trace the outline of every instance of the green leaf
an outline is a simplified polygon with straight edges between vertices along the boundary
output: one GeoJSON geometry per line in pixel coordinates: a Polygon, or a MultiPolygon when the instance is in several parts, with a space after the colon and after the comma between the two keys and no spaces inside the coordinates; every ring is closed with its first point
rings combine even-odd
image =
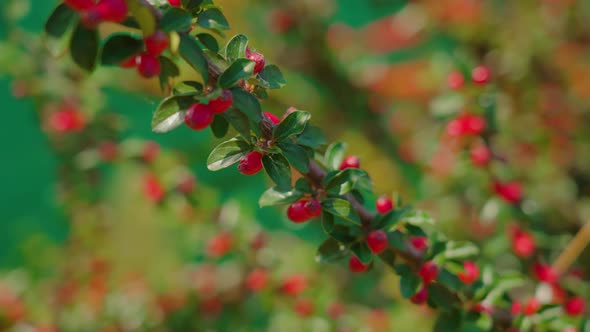
{"type": "Polygon", "coordinates": [[[303,132],[311,116],[308,112],[302,111],[295,111],[291,113],[283,120],[277,125],[273,129],[273,137],[279,142],[288,138],[292,136],[297,135],[303,132]]]}
{"type": "Polygon", "coordinates": [[[250,139],[250,123],[248,117],[242,112],[235,108],[231,108],[222,114],[231,125],[241,136],[248,140],[250,139]]]}
{"type": "Polygon", "coordinates": [[[99,49],[99,37],[96,29],[89,29],[80,24],[78,24],[75,29],[70,44],[70,51],[74,62],[82,68],[88,71],[92,71],[95,66],[99,49]]]}
{"type": "Polygon", "coordinates": [[[202,12],[198,15],[197,24],[205,28],[219,30],[227,30],[230,28],[226,18],[220,10],[216,8],[211,8],[202,12]]]}
{"type": "Polygon", "coordinates": [[[338,261],[348,256],[349,254],[347,248],[334,239],[330,237],[323,242],[319,247],[316,256],[316,260],[320,263],[330,263],[338,261]]]}
{"type": "Polygon", "coordinates": [[[305,149],[298,145],[293,143],[287,142],[282,142],[278,144],[278,146],[283,154],[287,159],[291,165],[304,174],[309,172],[309,166],[310,160],[305,149]]]}
{"type": "Polygon", "coordinates": [[[365,265],[370,263],[373,259],[373,255],[370,249],[364,241],[360,242],[356,242],[350,246],[350,249],[359,260],[365,265]]]}
{"type": "Polygon", "coordinates": [[[178,7],[169,7],[164,13],[160,21],[160,29],[166,32],[176,31],[180,32],[184,32],[188,31],[191,27],[192,21],[192,16],[189,12],[178,7]]]}
{"type": "Polygon", "coordinates": [[[74,23],[76,19],[76,13],[65,4],[60,4],[52,13],[48,19],[45,24],[45,32],[50,36],[56,38],[61,38],[71,27],[74,23]]]}
{"type": "Polygon", "coordinates": [[[177,127],[184,122],[184,116],[186,109],[194,103],[194,96],[196,93],[192,95],[174,95],[167,98],[162,101],[153,115],[151,124],[153,132],[160,133],[165,133],[177,127]]]}
{"type": "Polygon", "coordinates": [[[444,312],[440,314],[435,323],[434,332],[453,332],[461,330],[461,317],[459,313],[455,310],[451,312],[444,312]]]}
{"type": "Polygon", "coordinates": [[[253,96],[249,93],[244,91],[240,88],[235,88],[231,90],[233,98],[233,107],[237,108],[242,112],[254,123],[259,123],[261,119],[262,115],[261,106],[259,101],[253,96]]]}
{"type": "Polygon", "coordinates": [[[217,41],[211,34],[205,33],[201,33],[196,35],[196,36],[201,43],[208,49],[213,52],[217,53],[219,50],[219,45],[217,41]]]}
{"type": "Polygon", "coordinates": [[[139,1],[129,1],[128,4],[131,12],[133,16],[142,30],[144,35],[148,36],[152,34],[156,31],[157,25],[157,20],[154,13],[149,5],[143,4],[139,1]]]}
{"type": "Polygon", "coordinates": [[[288,160],[284,156],[280,154],[266,154],[262,159],[263,165],[266,172],[272,180],[276,183],[279,188],[284,189],[291,187],[291,171],[288,160]]]}
{"type": "Polygon", "coordinates": [[[324,180],[325,182],[325,189],[330,190],[336,188],[339,195],[345,194],[353,190],[366,191],[372,191],[372,182],[367,172],[361,169],[348,168],[333,174],[329,178],[327,175],[324,180]]]}
{"type": "Polygon", "coordinates": [[[434,283],[427,286],[428,294],[428,300],[438,308],[442,310],[447,310],[451,308],[456,304],[458,300],[452,292],[448,289],[439,283],[434,283]]]}
{"type": "Polygon", "coordinates": [[[198,72],[200,73],[205,83],[208,81],[208,66],[207,61],[200,47],[195,39],[189,35],[181,34],[180,37],[179,52],[185,61],[198,72]]]}
{"type": "Polygon", "coordinates": [[[197,93],[201,93],[203,89],[203,85],[201,83],[194,81],[181,81],[183,82],[178,82],[174,87],[174,93],[176,94],[197,93]]]}
{"type": "Polygon", "coordinates": [[[336,216],[342,218],[351,222],[357,225],[362,225],[359,217],[349,201],[339,198],[329,198],[322,201],[322,206],[324,210],[335,215],[336,216]]]}
{"type": "Polygon", "coordinates": [[[258,79],[261,86],[265,88],[272,89],[278,89],[283,87],[286,83],[286,82],[279,68],[275,65],[267,65],[258,75],[258,79]]]}
{"type": "Polygon", "coordinates": [[[309,182],[305,178],[301,178],[297,180],[295,186],[296,189],[303,193],[309,193],[309,194],[313,193],[312,187],[311,186],[309,182]]]}
{"type": "Polygon", "coordinates": [[[170,79],[176,77],[180,75],[180,71],[178,67],[172,60],[167,57],[159,56],[158,59],[160,63],[161,69],[159,77],[160,86],[162,90],[170,83],[170,79]]]}
{"type": "Polygon", "coordinates": [[[417,211],[419,210],[409,213],[405,216],[404,220],[408,223],[415,226],[434,225],[435,222],[433,218],[427,213],[423,211],[417,211]]]}
{"type": "Polygon", "coordinates": [[[226,51],[225,52],[226,58],[229,62],[233,62],[239,58],[245,58],[245,53],[248,42],[248,38],[242,34],[238,34],[231,39],[228,43],[226,47],[226,51]]]}
{"type": "Polygon", "coordinates": [[[468,257],[475,256],[479,254],[479,249],[474,243],[466,242],[448,241],[444,253],[444,257],[447,259],[464,259],[468,257]]]}
{"type": "Polygon", "coordinates": [[[207,166],[209,170],[216,171],[230,166],[238,162],[243,157],[251,151],[251,147],[249,144],[238,138],[234,138],[222,143],[213,149],[207,160],[207,166]]]}
{"type": "Polygon", "coordinates": [[[415,274],[410,272],[411,273],[406,273],[401,275],[400,282],[400,289],[401,295],[405,298],[409,298],[415,294],[416,294],[421,283],[421,279],[415,274]]]}
{"type": "Polygon", "coordinates": [[[315,149],[319,148],[328,143],[320,128],[312,125],[308,124],[303,131],[297,138],[297,143],[315,149]]]}
{"type": "Polygon", "coordinates": [[[287,189],[276,187],[272,187],[265,191],[262,195],[259,200],[259,207],[273,206],[283,204],[293,203],[302,197],[304,194],[296,189],[287,189]]]}
{"type": "Polygon", "coordinates": [[[221,87],[225,88],[229,88],[237,84],[241,80],[246,79],[252,76],[254,70],[255,62],[247,59],[238,59],[232,63],[228,69],[219,77],[219,83],[221,87]]]}
{"type": "Polygon", "coordinates": [[[107,37],[103,43],[101,55],[101,63],[104,65],[109,65],[118,66],[124,61],[138,54],[143,50],[144,44],[143,40],[141,37],[127,33],[114,33],[107,37]]]}
{"type": "Polygon", "coordinates": [[[332,169],[339,169],[345,155],[345,151],[347,146],[346,143],[340,142],[335,142],[328,146],[325,153],[325,161],[328,166],[332,169]]]}
{"type": "Polygon", "coordinates": [[[453,274],[447,269],[443,268],[444,269],[440,269],[439,276],[438,274],[437,281],[438,281],[442,284],[456,291],[462,288],[464,284],[462,282],[457,276],[453,274]]]}
{"type": "Polygon", "coordinates": [[[389,230],[399,222],[400,222],[405,214],[411,211],[411,207],[407,206],[396,208],[390,211],[385,214],[378,214],[375,218],[373,222],[375,226],[373,227],[376,229],[384,229],[389,230]]]}
{"type": "Polygon", "coordinates": [[[215,137],[220,138],[224,137],[227,133],[229,128],[229,124],[225,117],[224,116],[220,114],[216,114],[213,121],[211,125],[211,129],[215,137]]]}
{"type": "Polygon", "coordinates": [[[182,0],[181,2],[184,8],[188,9],[190,10],[195,9],[200,6],[203,1],[204,0],[182,0]]]}

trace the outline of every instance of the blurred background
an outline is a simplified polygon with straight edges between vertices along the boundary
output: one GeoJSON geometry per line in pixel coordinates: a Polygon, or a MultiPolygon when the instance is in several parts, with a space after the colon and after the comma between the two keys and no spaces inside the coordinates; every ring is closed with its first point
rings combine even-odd
{"type": "MultiPolygon", "coordinates": [[[[369,273],[351,276],[345,263],[327,266],[315,262],[315,249],[325,237],[317,224],[293,225],[278,208],[258,208],[258,198],[268,185],[262,174],[244,178],[233,168],[215,173],[207,171],[205,159],[217,141],[209,131],[196,132],[184,127],[160,136],[150,130],[151,114],[163,96],[157,80],[144,80],[131,69],[101,68],[90,76],[77,69],[59,47],[44,39],[43,24],[58,1],[11,0],[0,3],[0,94],[3,122],[0,203],[0,328],[17,331],[430,331],[434,315],[427,308],[414,306],[400,298],[396,277],[383,266],[374,266],[369,273]]],[[[590,2],[569,0],[506,1],[486,0],[353,0],[257,1],[218,0],[232,27],[228,37],[244,32],[250,39],[250,46],[264,53],[268,62],[278,64],[288,81],[287,87],[272,93],[262,107],[280,117],[290,105],[312,112],[312,122],[324,129],[329,140],[348,141],[350,153],[360,156],[362,166],[373,176],[376,193],[395,194],[433,215],[437,227],[454,239],[475,240],[482,249],[482,260],[494,258],[497,265],[526,269],[510,252],[509,227],[520,222],[532,231],[541,250],[539,260],[551,262],[590,215],[590,56],[590,2]],[[500,160],[487,171],[473,166],[467,149],[444,135],[447,122],[465,110],[487,114],[498,131],[489,139],[500,160]],[[497,198],[491,190],[492,180],[519,181],[526,196],[519,210],[497,198]],[[491,84],[472,84],[470,71],[481,64],[491,69],[491,84]],[[462,78],[461,89],[449,79],[455,72],[462,78]]],[[[575,269],[580,275],[587,274],[590,257],[586,250],[575,269]]],[[[588,285],[576,283],[583,294],[589,295],[588,285]]],[[[117,28],[106,25],[104,34],[117,28]]],[[[218,37],[221,46],[228,38],[218,37]]]]}

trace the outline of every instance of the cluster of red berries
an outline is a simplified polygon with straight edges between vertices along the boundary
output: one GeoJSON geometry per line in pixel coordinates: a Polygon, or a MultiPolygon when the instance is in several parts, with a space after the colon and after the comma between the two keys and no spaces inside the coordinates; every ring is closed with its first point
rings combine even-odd
{"type": "Polygon", "coordinates": [[[98,0],[98,3],[94,0],[65,0],[64,3],[71,8],[80,14],[80,20],[87,28],[95,28],[100,22],[111,22],[120,23],[126,19],[128,11],[128,7],[125,0],[98,0]]]}
{"type": "Polygon", "coordinates": [[[473,114],[469,113],[464,113],[459,115],[448,123],[446,130],[448,135],[453,137],[474,136],[479,135],[483,133],[486,127],[486,122],[484,118],[478,115],[473,114]]]}
{"type": "Polygon", "coordinates": [[[309,199],[302,199],[295,202],[288,207],[287,214],[288,218],[292,221],[296,223],[301,223],[313,218],[321,216],[322,208],[320,202],[313,198],[309,199]]]}
{"type": "MultiPolygon", "coordinates": [[[[252,175],[256,174],[263,169],[263,165],[262,160],[263,154],[257,151],[253,151],[244,156],[240,161],[238,165],[238,171],[245,175],[252,175]]],[[[267,112],[263,112],[263,115],[273,123],[273,125],[279,124],[281,120],[275,115],[271,113],[267,112]]],[[[287,116],[290,113],[288,109],[283,118],[287,116]]]]}
{"type": "MultiPolygon", "coordinates": [[[[471,78],[474,83],[481,85],[485,84],[489,82],[491,76],[491,72],[489,68],[485,66],[481,65],[474,68],[471,73],[471,78]]],[[[461,72],[457,71],[453,71],[448,75],[447,80],[448,87],[454,90],[457,90],[463,87],[465,81],[464,76],[461,72]]]]}
{"type": "Polygon", "coordinates": [[[157,31],[144,39],[145,51],[139,55],[135,55],[123,61],[120,66],[124,68],[131,68],[136,67],[139,74],[145,78],[150,78],[158,76],[161,71],[161,66],[158,57],[160,55],[169,47],[169,37],[164,31],[157,31]]]}
{"type": "Polygon", "coordinates": [[[186,112],[184,117],[184,121],[187,126],[195,130],[201,130],[206,128],[213,122],[215,114],[221,114],[231,107],[233,103],[233,97],[231,91],[227,90],[222,90],[221,95],[217,98],[209,100],[208,104],[196,103],[190,106],[186,112]]]}

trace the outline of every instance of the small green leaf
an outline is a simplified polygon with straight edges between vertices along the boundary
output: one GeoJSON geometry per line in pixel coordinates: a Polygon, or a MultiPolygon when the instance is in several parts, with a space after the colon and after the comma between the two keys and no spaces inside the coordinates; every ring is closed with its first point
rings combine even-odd
{"type": "Polygon", "coordinates": [[[226,47],[226,59],[231,62],[235,61],[239,58],[245,58],[245,53],[247,46],[248,42],[248,38],[242,34],[238,34],[231,39],[228,43],[226,47]]]}
{"type": "Polygon", "coordinates": [[[160,63],[161,69],[159,76],[160,86],[163,91],[170,82],[170,79],[176,77],[180,75],[180,71],[178,67],[172,60],[167,57],[159,56],[158,59],[160,63]]]}
{"type": "Polygon", "coordinates": [[[421,283],[421,279],[417,275],[413,273],[407,273],[402,275],[401,274],[400,283],[400,289],[401,295],[405,298],[409,298],[415,294],[416,294],[421,283]]]}
{"type": "Polygon", "coordinates": [[[324,180],[326,190],[336,189],[336,193],[342,195],[354,190],[369,192],[372,191],[372,182],[367,172],[361,169],[352,168],[348,168],[336,173],[331,173],[329,177],[327,175],[324,180]]]}
{"type": "Polygon", "coordinates": [[[209,50],[216,53],[219,51],[219,45],[217,41],[211,34],[205,33],[201,33],[196,35],[196,36],[201,43],[209,50]]]}
{"type": "Polygon", "coordinates": [[[181,0],[183,7],[190,10],[195,9],[200,6],[203,2],[203,0],[181,0]]]}
{"type": "Polygon", "coordinates": [[[417,210],[417,211],[412,212],[407,214],[404,219],[406,222],[412,225],[416,226],[433,225],[435,222],[433,218],[427,213],[426,212],[417,210]]]}
{"type": "Polygon", "coordinates": [[[320,128],[312,125],[308,124],[303,131],[297,138],[297,143],[315,149],[319,148],[328,143],[320,128]]]}
{"type": "Polygon", "coordinates": [[[400,222],[405,214],[411,211],[411,207],[408,206],[404,206],[391,210],[385,214],[378,214],[375,218],[373,222],[375,226],[373,227],[376,229],[382,229],[389,230],[400,222]]]}
{"type": "Polygon", "coordinates": [[[345,155],[345,151],[347,146],[346,143],[340,142],[335,142],[328,146],[325,153],[325,161],[328,166],[332,169],[339,169],[345,155]]]}
{"type": "Polygon", "coordinates": [[[151,8],[151,5],[147,4],[144,4],[139,1],[129,1],[128,4],[133,16],[136,20],[142,31],[144,35],[148,36],[152,34],[156,31],[157,25],[157,20],[154,13],[151,8]]]}
{"type": "Polygon", "coordinates": [[[309,165],[310,161],[306,151],[300,146],[296,144],[284,141],[278,144],[281,151],[290,163],[291,165],[304,174],[309,173],[309,165]]]}
{"type": "Polygon", "coordinates": [[[286,82],[279,68],[275,65],[267,65],[258,75],[258,79],[261,86],[265,88],[272,89],[278,89],[283,87],[286,83],[286,82]]]}
{"type": "Polygon", "coordinates": [[[194,97],[196,93],[192,95],[174,95],[167,98],[162,101],[153,115],[151,124],[153,132],[160,133],[165,133],[177,127],[184,122],[184,118],[185,110],[195,102],[194,97]]]}
{"type": "Polygon", "coordinates": [[[248,140],[250,139],[250,123],[248,117],[244,113],[239,110],[234,108],[230,108],[230,109],[224,112],[223,115],[226,119],[237,132],[243,137],[248,140]]]}
{"type": "Polygon", "coordinates": [[[349,254],[348,250],[341,244],[335,239],[330,237],[323,242],[319,247],[316,256],[316,260],[320,263],[330,263],[338,261],[348,256],[349,254]]]}
{"type": "Polygon", "coordinates": [[[288,160],[281,154],[266,154],[262,159],[263,165],[266,172],[272,180],[276,183],[279,188],[284,189],[291,187],[291,171],[288,160]]]}
{"type": "Polygon", "coordinates": [[[373,259],[373,255],[370,249],[364,241],[360,242],[357,242],[353,243],[350,247],[350,249],[359,260],[365,265],[370,263],[373,259]]]}
{"type": "Polygon", "coordinates": [[[322,201],[322,206],[326,211],[331,213],[338,217],[342,218],[351,222],[358,225],[362,225],[359,217],[349,201],[339,198],[329,198],[322,201]]]}
{"type": "Polygon", "coordinates": [[[224,137],[227,133],[229,128],[229,124],[225,117],[224,116],[220,114],[216,114],[213,121],[211,125],[211,129],[215,137],[220,138],[224,137]]]}
{"type": "Polygon", "coordinates": [[[439,283],[430,284],[427,288],[428,292],[428,298],[429,302],[433,303],[436,307],[442,310],[447,310],[451,308],[456,304],[458,299],[455,296],[451,291],[439,283]]]}
{"type": "Polygon", "coordinates": [[[259,207],[273,206],[283,204],[293,203],[302,197],[304,194],[296,189],[284,189],[277,187],[272,187],[265,191],[262,195],[259,200],[259,207]]]}
{"type": "Polygon", "coordinates": [[[273,129],[273,137],[279,142],[288,138],[295,135],[298,135],[303,132],[311,116],[308,112],[302,111],[296,111],[291,113],[283,120],[277,125],[273,129]]]}
{"type": "Polygon", "coordinates": [[[200,73],[204,81],[207,82],[208,78],[208,66],[207,61],[204,55],[202,50],[195,39],[189,35],[181,34],[180,37],[179,52],[185,61],[198,72],[200,73]]]}
{"type": "Polygon", "coordinates": [[[198,15],[197,24],[205,28],[219,30],[227,30],[230,28],[227,20],[223,14],[219,9],[215,8],[211,8],[202,12],[198,15]]]}
{"type": "Polygon", "coordinates": [[[101,55],[101,63],[104,65],[109,65],[118,66],[124,61],[138,54],[143,50],[144,44],[143,40],[141,37],[127,33],[114,33],[106,38],[103,43],[101,55]]]}
{"type": "Polygon", "coordinates": [[[169,7],[164,13],[160,21],[160,29],[166,32],[176,31],[180,32],[184,32],[188,31],[191,27],[192,21],[192,16],[189,12],[178,7],[169,7]]]}
{"type": "Polygon", "coordinates": [[[303,178],[301,178],[297,180],[295,186],[296,189],[303,193],[307,193],[311,194],[313,191],[311,186],[307,179],[303,178]]]}
{"type": "Polygon", "coordinates": [[[242,140],[237,138],[233,138],[229,140],[220,144],[212,151],[207,160],[207,166],[209,170],[214,171],[220,170],[224,168],[228,167],[238,162],[243,157],[251,151],[250,145],[242,140]]]}
{"type": "Polygon", "coordinates": [[[468,257],[475,256],[479,254],[479,249],[474,243],[466,242],[448,241],[444,253],[444,257],[447,259],[464,259],[468,257]]]}
{"type": "Polygon", "coordinates": [[[45,30],[48,35],[55,38],[61,38],[72,26],[76,19],[76,13],[65,4],[60,4],[52,13],[48,19],[45,24],[45,30]]]}
{"type": "Polygon", "coordinates": [[[89,29],[81,24],[78,24],[75,29],[70,44],[70,51],[74,62],[82,68],[88,71],[92,71],[95,66],[99,49],[99,37],[96,29],[89,29]]]}
{"type": "Polygon", "coordinates": [[[175,85],[173,90],[175,94],[197,93],[201,93],[203,89],[203,85],[201,83],[194,81],[181,81],[183,82],[179,82],[175,85]]]}
{"type": "Polygon", "coordinates": [[[229,88],[237,84],[240,80],[248,78],[252,76],[254,69],[255,64],[253,61],[246,59],[238,59],[232,63],[228,69],[219,77],[219,83],[221,87],[225,88],[229,88]]]}
{"type": "Polygon", "coordinates": [[[435,323],[433,331],[436,332],[450,332],[461,331],[461,317],[460,313],[455,310],[451,312],[444,312],[440,314],[435,323]]]}
{"type": "Polygon", "coordinates": [[[262,115],[261,106],[259,101],[253,96],[249,93],[244,91],[240,88],[231,89],[233,98],[233,107],[237,108],[242,112],[254,123],[259,123],[261,119],[262,115]]]}
{"type": "Polygon", "coordinates": [[[464,284],[462,282],[457,276],[453,274],[447,269],[443,268],[444,269],[440,269],[439,276],[438,274],[437,281],[438,281],[442,284],[456,291],[462,288],[464,284]]]}

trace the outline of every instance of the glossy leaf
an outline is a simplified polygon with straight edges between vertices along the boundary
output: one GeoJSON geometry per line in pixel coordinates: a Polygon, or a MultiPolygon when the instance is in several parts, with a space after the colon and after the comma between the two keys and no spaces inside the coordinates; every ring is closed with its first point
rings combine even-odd
{"type": "Polygon", "coordinates": [[[240,135],[246,139],[250,140],[250,122],[246,114],[235,108],[232,108],[226,111],[223,114],[226,119],[231,125],[240,135]]]}
{"type": "Polygon", "coordinates": [[[224,168],[228,167],[238,162],[244,156],[252,150],[249,144],[242,140],[237,138],[232,139],[222,143],[213,149],[207,160],[207,166],[209,170],[214,171],[220,170],[224,168]]]}
{"type": "Polygon", "coordinates": [[[288,160],[281,154],[266,154],[262,159],[263,165],[266,172],[272,180],[276,183],[278,187],[282,189],[286,189],[291,187],[291,171],[288,160]]]}
{"type": "Polygon", "coordinates": [[[192,16],[189,12],[178,7],[169,7],[164,13],[160,21],[160,29],[166,32],[176,31],[181,32],[185,32],[190,30],[192,22],[192,16]]]}
{"type": "Polygon", "coordinates": [[[150,6],[144,4],[139,1],[129,1],[128,3],[130,11],[132,12],[134,18],[141,29],[146,36],[152,34],[156,31],[157,25],[157,21],[155,15],[150,6]]]}
{"type": "Polygon", "coordinates": [[[242,34],[238,34],[231,39],[228,43],[226,47],[226,59],[231,62],[233,62],[239,58],[245,58],[245,53],[248,42],[248,38],[242,34]]]}
{"type": "Polygon", "coordinates": [[[70,50],[72,58],[77,65],[88,71],[92,71],[95,66],[99,49],[99,40],[98,31],[95,29],[89,29],[80,24],[78,24],[74,30],[70,44],[70,50]]]}
{"type": "Polygon", "coordinates": [[[251,77],[253,73],[255,64],[253,61],[246,59],[238,59],[232,63],[228,69],[224,71],[222,75],[219,78],[219,82],[220,86],[224,88],[228,88],[232,87],[238,83],[238,81],[251,77]]]}
{"type": "Polygon", "coordinates": [[[325,153],[325,161],[328,166],[332,169],[339,169],[340,166],[343,160],[345,155],[345,151],[347,147],[346,143],[340,142],[335,142],[328,146],[325,153]]]}
{"type": "Polygon", "coordinates": [[[374,256],[373,255],[370,249],[366,244],[364,241],[362,242],[356,242],[350,246],[350,249],[354,254],[364,265],[368,264],[372,261],[374,256]]]}
{"type": "Polygon", "coordinates": [[[400,277],[400,289],[401,295],[405,298],[409,298],[415,294],[416,294],[421,283],[421,279],[414,273],[410,272],[411,273],[402,274],[400,277]]]}
{"type": "Polygon", "coordinates": [[[297,143],[315,149],[319,148],[328,143],[320,128],[312,125],[308,124],[303,131],[297,138],[297,143]]]}
{"type": "Polygon", "coordinates": [[[286,84],[286,80],[284,79],[283,75],[280,70],[276,65],[267,65],[258,75],[259,82],[262,87],[270,89],[277,89],[282,88],[286,84]]]}
{"type": "Polygon", "coordinates": [[[201,43],[209,50],[216,53],[219,51],[219,45],[217,41],[211,34],[205,33],[201,33],[196,35],[196,36],[201,43]]]}
{"type": "Polygon", "coordinates": [[[187,108],[195,102],[193,96],[194,95],[174,95],[163,100],[158,107],[155,113],[153,114],[151,126],[153,131],[157,133],[165,133],[181,125],[184,121],[184,114],[187,108]]]}
{"type": "Polygon", "coordinates": [[[336,240],[334,238],[330,237],[323,242],[319,247],[316,256],[316,260],[320,263],[329,263],[338,261],[343,259],[349,255],[349,251],[341,244],[336,240]]]}
{"type": "Polygon", "coordinates": [[[353,190],[366,191],[372,191],[372,185],[371,180],[367,172],[361,169],[348,168],[336,173],[332,173],[331,176],[324,179],[325,185],[325,189],[328,190],[335,189],[335,192],[341,195],[345,194],[353,190]]]}
{"type": "Polygon", "coordinates": [[[295,135],[302,133],[306,126],[311,116],[308,112],[302,111],[296,111],[291,113],[283,120],[277,125],[273,129],[273,137],[279,142],[288,138],[295,135]]]}
{"type": "Polygon", "coordinates": [[[60,38],[71,28],[74,23],[76,19],[76,13],[65,4],[60,4],[52,13],[48,19],[45,24],[45,31],[47,35],[56,38],[60,38]]]}
{"type": "Polygon", "coordinates": [[[189,35],[181,34],[180,37],[179,52],[185,61],[198,72],[200,73],[204,81],[207,82],[208,78],[208,65],[206,59],[202,50],[195,39],[189,35]]]}
{"type": "Polygon", "coordinates": [[[283,204],[293,203],[302,197],[304,194],[296,189],[287,189],[276,187],[272,187],[265,191],[259,199],[259,203],[260,207],[273,206],[283,204]]]}
{"type": "Polygon", "coordinates": [[[218,30],[227,30],[230,28],[226,18],[220,10],[216,8],[211,8],[202,12],[198,15],[197,24],[201,26],[201,27],[218,30]]]}
{"type": "Polygon", "coordinates": [[[350,202],[344,199],[338,198],[329,198],[322,201],[322,207],[328,212],[333,214],[338,217],[342,218],[351,222],[360,226],[361,222],[358,215],[352,206],[350,202]]]}
{"type": "Polygon", "coordinates": [[[282,153],[293,167],[305,174],[305,173],[309,172],[309,166],[310,160],[305,149],[298,145],[290,142],[282,142],[278,144],[278,145],[282,153]]]}
{"type": "Polygon", "coordinates": [[[224,137],[227,133],[229,129],[229,124],[225,117],[224,116],[220,114],[216,114],[212,123],[210,127],[215,137],[220,138],[224,137]]]}
{"type": "Polygon", "coordinates": [[[253,96],[249,93],[244,91],[240,88],[231,89],[233,98],[233,106],[238,109],[242,112],[254,123],[259,123],[262,116],[261,106],[259,101],[253,96]]]}
{"type": "Polygon", "coordinates": [[[118,66],[124,61],[138,54],[143,50],[144,44],[142,37],[127,33],[114,33],[107,37],[103,43],[101,54],[101,63],[104,65],[111,65],[118,66]]]}

